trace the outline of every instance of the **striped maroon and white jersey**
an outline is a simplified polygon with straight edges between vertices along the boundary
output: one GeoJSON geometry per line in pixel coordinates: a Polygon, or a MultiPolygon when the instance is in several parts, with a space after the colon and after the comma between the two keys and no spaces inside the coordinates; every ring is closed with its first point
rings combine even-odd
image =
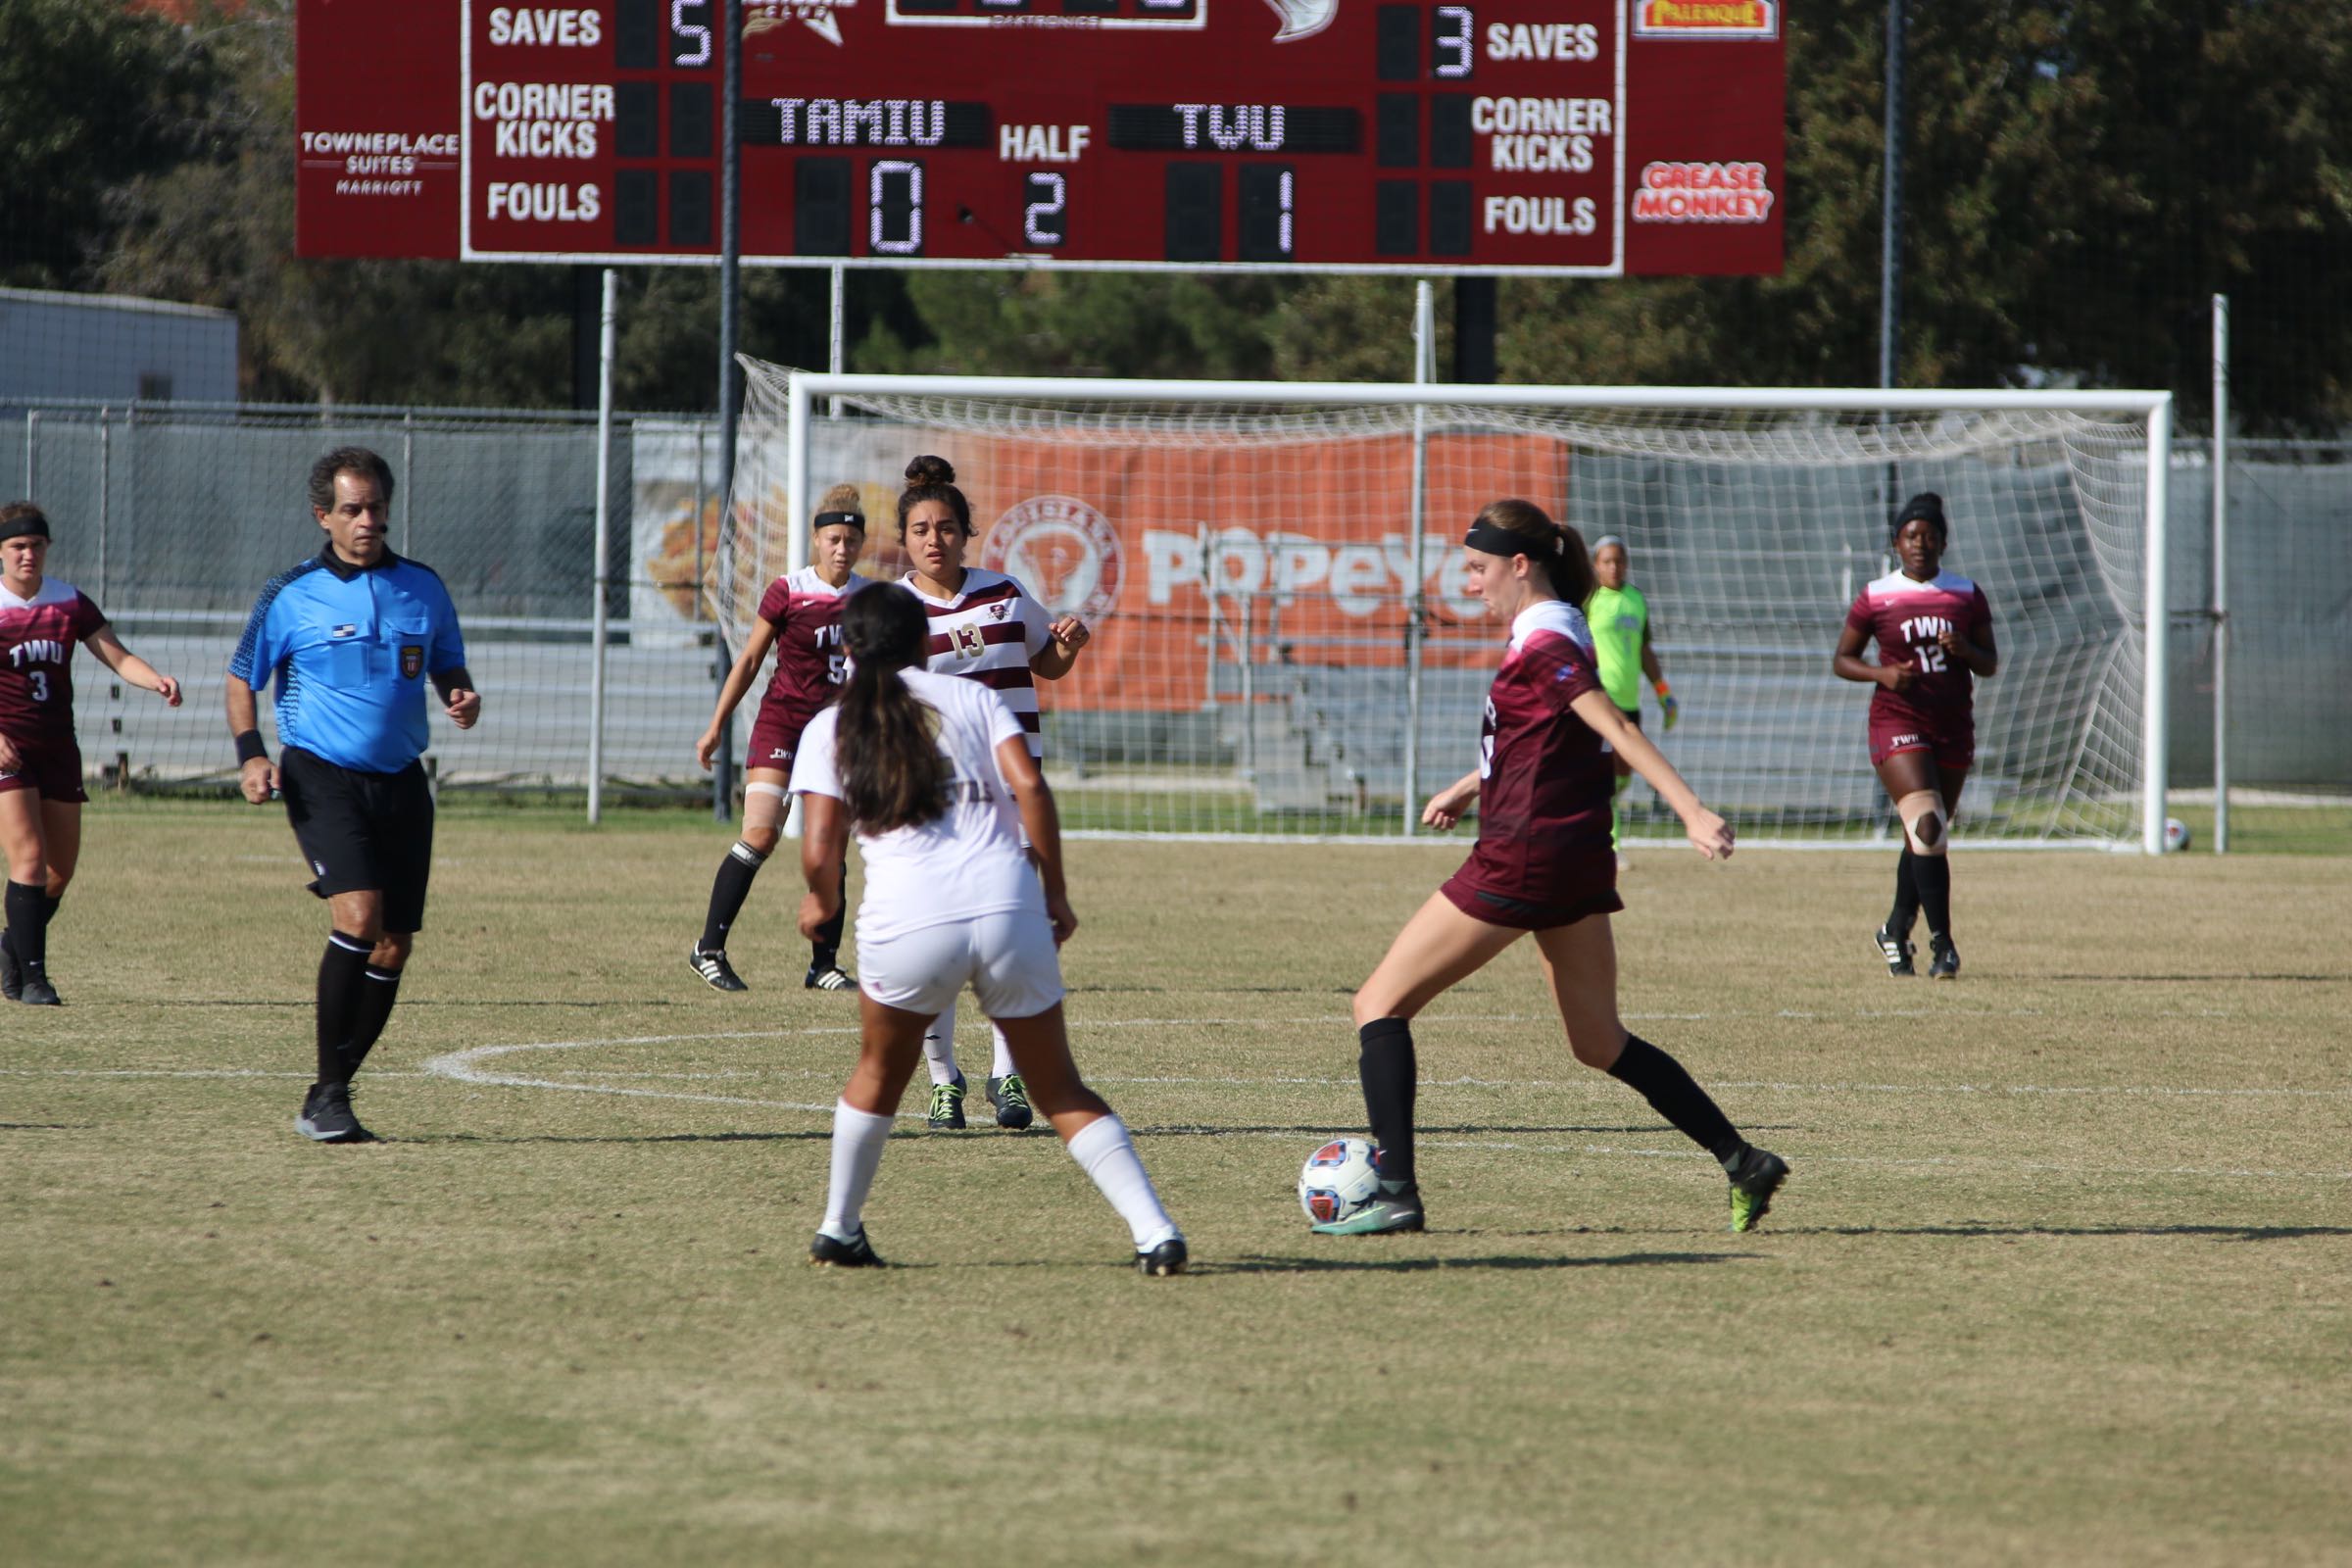
{"type": "Polygon", "coordinates": [[[1581,851],[1608,852],[1614,770],[1609,749],[1570,707],[1582,693],[1600,690],[1593,639],[1580,611],[1559,601],[1544,601],[1524,609],[1513,620],[1508,645],[1487,699],[1481,731],[1479,837],[1464,871],[1478,886],[1496,894],[1537,904],[1568,903],[1558,890],[1581,851]]]}
{"type": "Polygon", "coordinates": [[[826,583],[812,565],[774,578],[760,603],[757,615],[776,629],[773,671],[761,700],[760,719],[796,738],[808,721],[830,702],[845,677],[846,654],[841,642],[840,615],[848,597],[872,581],[853,573],[839,590],[826,583]]]}
{"type": "Polygon", "coordinates": [[[966,568],[959,592],[951,599],[939,600],[921,591],[910,576],[900,583],[924,606],[930,620],[925,668],[933,673],[972,679],[998,692],[1022,727],[1033,759],[1044,760],[1039,697],[1029,660],[1049,642],[1053,614],[1010,576],[978,568],[966,568]]]}
{"type": "Polygon", "coordinates": [[[1917,672],[1913,685],[1902,694],[1879,687],[1872,698],[1872,713],[1891,718],[1910,717],[1931,728],[1971,717],[1974,677],[1969,668],[1944,653],[1937,640],[1942,632],[1956,629],[1975,642],[1990,627],[1992,618],[1986,598],[1977,583],[1948,569],[1924,583],[1896,571],[1867,584],[1849,611],[1847,625],[1876,638],[1882,666],[1909,665],[1917,672]]]}
{"type": "Polygon", "coordinates": [[[17,741],[72,740],[74,732],[70,665],[75,645],[104,627],[108,621],[95,603],[69,583],[47,577],[30,598],[22,598],[0,586],[0,732],[17,741]]]}

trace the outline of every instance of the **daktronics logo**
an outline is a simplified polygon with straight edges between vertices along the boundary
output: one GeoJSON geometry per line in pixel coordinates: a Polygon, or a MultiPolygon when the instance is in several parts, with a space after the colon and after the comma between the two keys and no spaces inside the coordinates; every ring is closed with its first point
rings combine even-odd
{"type": "Polygon", "coordinates": [[[1633,30],[1637,37],[1772,39],[1779,35],[1779,5],[1773,0],[1636,0],[1633,30]]]}
{"type": "Polygon", "coordinates": [[[1766,167],[1760,163],[1651,162],[1642,169],[1631,214],[1637,222],[1746,224],[1762,223],[1767,220],[1775,195],[1768,187],[1766,167]]]}

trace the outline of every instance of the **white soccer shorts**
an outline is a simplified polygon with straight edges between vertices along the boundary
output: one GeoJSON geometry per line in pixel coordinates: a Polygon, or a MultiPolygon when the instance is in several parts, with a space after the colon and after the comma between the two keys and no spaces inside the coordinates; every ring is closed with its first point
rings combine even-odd
{"type": "Polygon", "coordinates": [[[1050,921],[1033,908],[992,912],[916,929],[879,941],[861,935],[857,948],[861,992],[888,1006],[933,1015],[945,1010],[968,983],[985,1014],[993,1019],[1030,1017],[1058,1004],[1065,994],[1050,921]]]}

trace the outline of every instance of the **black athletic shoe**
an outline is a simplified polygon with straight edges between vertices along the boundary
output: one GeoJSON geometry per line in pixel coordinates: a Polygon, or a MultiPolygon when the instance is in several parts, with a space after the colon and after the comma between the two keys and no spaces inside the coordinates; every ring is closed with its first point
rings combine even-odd
{"type": "Polygon", "coordinates": [[[862,1225],[854,1241],[842,1242],[820,1231],[811,1242],[809,1260],[811,1266],[828,1267],[883,1267],[887,1265],[872,1249],[862,1225]]]}
{"type": "Polygon", "coordinates": [[[0,996],[11,1002],[22,1001],[22,971],[14,953],[8,946],[6,931],[0,931],[0,996]]]}
{"type": "Polygon", "coordinates": [[[837,962],[827,964],[821,968],[811,964],[805,977],[804,988],[832,992],[857,990],[858,984],[856,977],[843,970],[837,962]]]}
{"type": "Polygon", "coordinates": [[[1789,1175],[1789,1168],[1785,1159],[1770,1152],[1750,1146],[1737,1166],[1727,1174],[1730,1181],[1731,1231],[1746,1232],[1754,1229],[1770,1209],[1772,1200],[1789,1175]]]}
{"type": "Polygon", "coordinates": [[[1932,959],[1929,971],[1930,980],[1956,980],[1960,967],[1960,956],[1948,937],[1931,937],[1932,959]]]}
{"type": "Polygon", "coordinates": [[[949,1083],[933,1084],[926,1123],[931,1130],[964,1130],[967,1124],[963,1104],[966,1093],[966,1079],[959,1070],[949,1083]]]}
{"type": "Polygon", "coordinates": [[[986,1081],[986,1098],[994,1109],[996,1122],[1002,1128],[1009,1130],[1027,1129],[1034,1121],[1034,1111],[1025,1090],[1025,1084],[1018,1073],[1000,1076],[991,1076],[986,1081]]]}
{"type": "Polygon", "coordinates": [[[1148,1249],[1139,1249],[1137,1254],[1138,1271],[1148,1277],[1171,1277],[1185,1272],[1189,1258],[1186,1243],[1181,1236],[1172,1236],[1148,1249]]]}
{"type": "Polygon", "coordinates": [[[26,977],[22,980],[17,1000],[26,1004],[55,1006],[62,1004],[59,995],[46,979],[26,977]]]}
{"type": "Polygon", "coordinates": [[[353,1144],[376,1141],[375,1136],[359,1123],[351,1106],[348,1085],[339,1083],[314,1085],[307,1096],[302,1112],[295,1121],[295,1129],[303,1136],[317,1142],[332,1144],[353,1144]]]}
{"type": "Polygon", "coordinates": [[[1910,942],[1896,939],[1886,927],[1883,926],[1874,935],[1874,942],[1888,970],[1890,977],[1913,977],[1916,972],[1913,962],[1915,948],[1910,942]]]}
{"type": "Polygon", "coordinates": [[[690,951],[690,964],[699,977],[715,990],[733,993],[747,992],[750,988],[733,972],[724,950],[703,950],[698,946],[690,951]]]}

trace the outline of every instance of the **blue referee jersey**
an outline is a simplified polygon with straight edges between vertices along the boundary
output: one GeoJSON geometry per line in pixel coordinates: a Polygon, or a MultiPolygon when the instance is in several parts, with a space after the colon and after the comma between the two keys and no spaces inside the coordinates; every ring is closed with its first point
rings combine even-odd
{"type": "Polygon", "coordinates": [[[297,747],[344,767],[382,773],[400,772],[421,754],[428,741],[424,696],[427,675],[464,667],[466,655],[456,611],[441,578],[431,568],[386,552],[376,564],[365,569],[343,562],[328,545],[317,556],[279,574],[264,586],[227,669],[257,691],[275,676],[275,726],[280,747],[297,747]]]}

